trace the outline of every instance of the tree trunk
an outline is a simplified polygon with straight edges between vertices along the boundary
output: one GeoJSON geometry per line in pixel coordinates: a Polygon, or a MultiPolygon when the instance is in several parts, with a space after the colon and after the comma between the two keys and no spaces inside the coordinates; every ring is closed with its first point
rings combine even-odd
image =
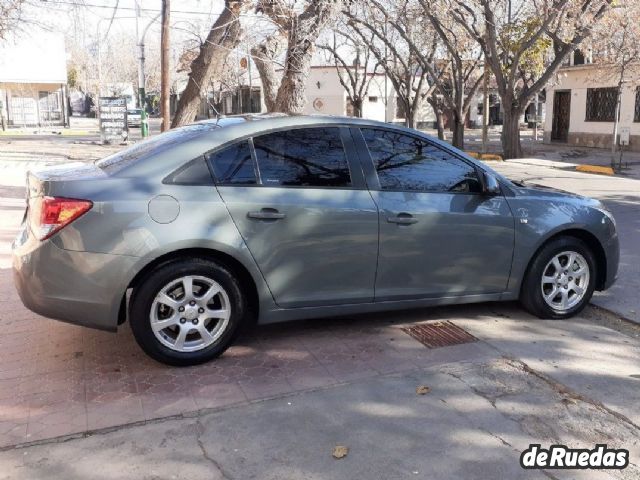
{"type": "Polygon", "coordinates": [[[162,19],[161,30],[161,93],[160,97],[162,122],[161,127],[162,132],[169,130],[170,126],[170,68],[169,64],[170,46],[170,0],[163,0],[161,10],[162,19]]]}
{"type": "Polygon", "coordinates": [[[461,116],[458,112],[452,111],[452,145],[457,148],[464,149],[464,128],[465,130],[464,121],[464,116],[461,116]]]}
{"type": "Polygon", "coordinates": [[[415,128],[417,112],[417,109],[413,109],[411,105],[406,105],[405,108],[405,125],[409,128],[415,128]]]}
{"type": "Polygon", "coordinates": [[[352,102],[353,104],[353,109],[354,117],[362,118],[363,114],[363,99],[361,98],[357,98],[352,102]]]}
{"type": "Polygon", "coordinates": [[[276,71],[274,61],[283,48],[284,38],[279,34],[274,34],[261,43],[255,46],[251,50],[251,54],[260,76],[265,104],[268,112],[272,112],[276,111],[276,99],[279,85],[281,80],[276,71]]]}
{"type": "Polygon", "coordinates": [[[291,20],[288,41],[288,47],[282,81],[276,99],[276,111],[292,114],[302,114],[306,102],[305,87],[309,75],[315,42],[331,18],[340,11],[342,4],[335,0],[315,0],[310,3],[301,14],[291,20]]]}
{"type": "Polygon", "coordinates": [[[436,126],[438,139],[443,140],[445,139],[444,132],[444,118],[443,111],[438,108],[434,110],[436,118],[436,126]]]}
{"type": "Polygon", "coordinates": [[[505,159],[518,158],[522,158],[522,152],[520,140],[519,120],[520,114],[520,109],[512,107],[510,108],[505,106],[504,113],[501,140],[503,151],[503,155],[505,159]]]}
{"type": "Polygon", "coordinates": [[[249,0],[225,0],[225,8],[212,27],[205,42],[201,47],[198,55],[192,63],[187,85],[179,100],[175,116],[172,123],[172,128],[193,122],[196,116],[202,95],[205,94],[205,89],[213,77],[221,74],[226,59],[230,51],[239,45],[241,29],[239,19],[240,12],[249,0]]]}

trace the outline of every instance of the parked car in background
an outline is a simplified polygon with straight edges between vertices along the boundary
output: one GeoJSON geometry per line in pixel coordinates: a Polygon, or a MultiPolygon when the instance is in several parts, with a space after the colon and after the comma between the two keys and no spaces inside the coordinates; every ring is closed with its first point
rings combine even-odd
{"type": "Polygon", "coordinates": [[[225,351],[243,325],[253,321],[268,323],[296,319],[460,303],[520,299],[526,309],[539,317],[560,319],[572,316],[586,305],[594,291],[608,288],[617,276],[619,249],[615,221],[599,201],[560,191],[511,181],[451,146],[414,130],[368,120],[336,117],[249,115],[202,122],[166,132],[92,164],[74,164],[28,173],[28,204],[22,229],[12,248],[15,283],[23,303],[36,313],[73,323],[113,331],[128,318],[138,344],[155,359],[172,365],[190,365],[210,360],[225,351]]]}
{"type": "Polygon", "coordinates": [[[135,108],[133,109],[127,109],[127,125],[130,127],[141,127],[141,118],[142,110],[139,108],[135,108]]]}

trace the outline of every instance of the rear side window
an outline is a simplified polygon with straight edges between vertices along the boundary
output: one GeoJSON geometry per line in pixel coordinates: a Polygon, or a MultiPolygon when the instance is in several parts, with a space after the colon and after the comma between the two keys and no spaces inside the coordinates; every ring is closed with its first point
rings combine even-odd
{"type": "Polygon", "coordinates": [[[382,190],[405,191],[440,192],[481,192],[481,187],[475,168],[447,151],[428,142],[412,136],[386,130],[366,129],[361,129],[377,172],[382,190]]]}
{"type": "Polygon", "coordinates": [[[212,167],[216,180],[219,185],[253,185],[257,184],[257,179],[255,165],[251,153],[249,143],[245,141],[206,155],[206,157],[212,167]]]}
{"type": "Polygon", "coordinates": [[[180,185],[213,185],[213,180],[211,174],[204,158],[200,157],[188,163],[167,177],[163,183],[166,183],[180,185]]]}
{"type": "Polygon", "coordinates": [[[327,128],[307,128],[276,132],[256,137],[253,141],[262,183],[265,186],[337,187],[351,187],[351,176],[340,133],[340,129],[335,127],[327,128]]]}

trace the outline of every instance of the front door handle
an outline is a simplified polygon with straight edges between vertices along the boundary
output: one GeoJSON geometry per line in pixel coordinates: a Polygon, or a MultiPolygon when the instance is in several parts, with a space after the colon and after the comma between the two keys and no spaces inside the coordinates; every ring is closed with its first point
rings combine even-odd
{"type": "Polygon", "coordinates": [[[283,213],[280,213],[278,210],[270,208],[264,208],[259,211],[248,212],[247,215],[248,217],[253,219],[270,220],[276,220],[285,218],[287,216],[283,213]]]}
{"type": "Polygon", "coordinates": [[[403,212],[394,217],[387,217],[387,222],[391,223],[395,223],[399,225],[409,225],[417,223],[418,219],[414,218],[411,214],[403,212]]]}

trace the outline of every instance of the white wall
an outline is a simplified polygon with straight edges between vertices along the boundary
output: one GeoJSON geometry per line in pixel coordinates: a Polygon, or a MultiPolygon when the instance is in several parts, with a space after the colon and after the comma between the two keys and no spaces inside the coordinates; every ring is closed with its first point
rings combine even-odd
{"type": "Polygon", "coordinates": [[[31,30],[30,34],[23,34],[18,38],[12,36],[0,43],[0,82],[13,83],[44,83],[67,84],[66,55],[63,35],[39,30],[31,30]]]}
{"type": "MultiPolygon", "coordinates": [[[[550,86],[547,90],[546,107],[547,114],[545,118],[544,131],[550,133],[552,128],[554,91],[559,90],[571,90],[570,120],[569,133],[612,134],[613,122],[585,122],[587,89],[592,88],[615,87],[617,83],[614,77],[605,70],[594,65],[588,66],[579,66],[562,69],[559,74],[559,82],[555,85],[550,86]]],[[[630,135],[640,135],[640,122],[633,122],[635,102],[635,95],[637,84],[628,84],[623,87],[621,102],[619,127],[630,127],[630,135]]]]}
{"type": "MultiPolygon", "coordinates": [[[[306,92],[308,100],[303,113],[307,114],[346,115],[348,96],[340,81],[335,66],[312,67],[307,83],[306,92]]],[[[391,82],[387,81],[387,113],[385,117],[385,78],[382,74],[372,77],[367,96],[363,104],[363,118],[381,121],[393,121],[398,122],[404,120],[395,117],[396,109],[396,97],[391,82]]],[[[424,102],[417,116],[417,122],[435,122],[435,116],[429,104],[424,102]]]]}

